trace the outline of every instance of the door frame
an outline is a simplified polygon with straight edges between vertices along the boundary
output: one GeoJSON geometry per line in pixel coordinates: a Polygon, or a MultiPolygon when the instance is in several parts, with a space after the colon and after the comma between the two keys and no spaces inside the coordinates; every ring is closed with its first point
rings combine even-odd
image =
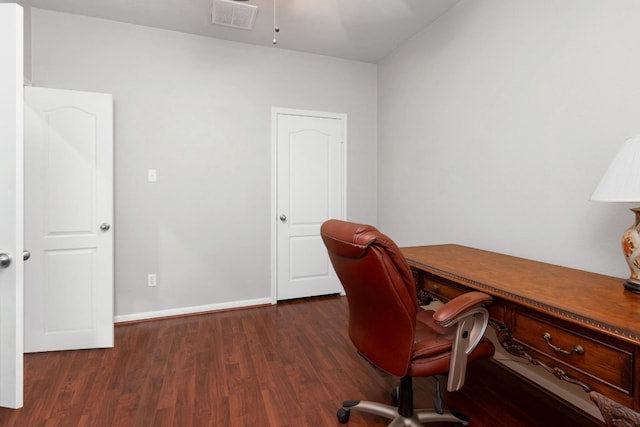
{"type": "Polygon", "coordinates": [[[277,174],[278,170],[277,159],[277,121],[279,115],[285,115],[337,119],[342,121],[343,125],[343,142],[342,146],[344,163],[343,161],[343,207],[344,219],[347,219],[347,173],[348,169],[347,144],[347,114],[275,107],[272,107],[272,125],[271,148],[271,208],[270,212],[271,248],[271,304],[277,304],[277,229],[278,225],[277,202],[277,174]]]}

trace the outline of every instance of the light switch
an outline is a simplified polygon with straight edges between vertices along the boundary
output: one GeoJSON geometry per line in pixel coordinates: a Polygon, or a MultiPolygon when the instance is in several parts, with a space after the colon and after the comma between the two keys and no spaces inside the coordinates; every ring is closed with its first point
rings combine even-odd
{"type": "Polygon", "coordinates": [[[157,180],[157,174],[156,169],[148,169],[148,182],[156,182],[157,180]]]}

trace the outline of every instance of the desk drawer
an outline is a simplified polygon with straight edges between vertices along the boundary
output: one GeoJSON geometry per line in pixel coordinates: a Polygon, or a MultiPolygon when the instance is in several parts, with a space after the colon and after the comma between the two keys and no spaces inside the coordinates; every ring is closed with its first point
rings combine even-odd
{"type": "Polygon", "coordinates": [[[633,347],[623,342],[614,342],[606,337],[597,335],[590,331],[588,336],[572,325],[559,323],[538,315],[516,311],[513,318],[512,331],[512,339],[531,350],[536,357],[541,356],[555,366],[568,371],[572,376],[580,378],[589,384],[594,385],[592,379],[614,388],[628,395],[633,395],[633,362],[634,358],[633,347]]]}
{"type": "Polygon", "coordinates": [[[468,291],[459,287],[448,281],[441,279],[435,279],[427,275],[422,275],[421,280],[420,287],[440,300],[446,302],[468,291]]]}

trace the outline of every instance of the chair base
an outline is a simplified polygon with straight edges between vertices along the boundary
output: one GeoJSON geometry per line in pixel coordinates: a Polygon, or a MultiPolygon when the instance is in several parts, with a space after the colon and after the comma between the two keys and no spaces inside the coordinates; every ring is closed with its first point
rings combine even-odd
{"type": "Polygon", "coordinates": [[[444,410],[441,414],[432,409],[419,409],[414,411],[413,416],[407,417],[400,415],[396,407],[376,402],[366,401],[345,401],[337,413],[338,421],[342,424],[346,424],[349,419],[351,410],[359,411],[377,415],[392,420],[388,426],[393,427],[409,426],[414,427],[422,427],[423,423],[440,422],[448,422],[455,423],[459,426],[469,426],[469,421],[465,415],[444,410]]]}

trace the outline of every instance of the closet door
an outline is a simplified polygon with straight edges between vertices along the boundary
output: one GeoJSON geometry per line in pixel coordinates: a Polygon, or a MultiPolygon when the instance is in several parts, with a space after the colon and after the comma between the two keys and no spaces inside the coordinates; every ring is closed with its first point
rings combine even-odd
{"type": "Polygon", "coordinates": [[[281,300],[338,293],[343,291],[341,284],[334,271],[320,236],[320,225],[329,218],[344,219],[345,211],[346,176],[345,165],[346,150],[345,133],[345,116],[338,114],[325,114],[284,110],[275,112],[277,166],[277,215],[274,219],[277,223],[277,299],[281,300]]]}
{"type": "Polygon", "coordinates": [[[25,271],[25,352],[81,349],[113,346],[114,241],[113,214],[113,101],[110,94],[93,93],[34,87],[26,87],[25,93],[25,242],[32,254],[25,271]]]}

